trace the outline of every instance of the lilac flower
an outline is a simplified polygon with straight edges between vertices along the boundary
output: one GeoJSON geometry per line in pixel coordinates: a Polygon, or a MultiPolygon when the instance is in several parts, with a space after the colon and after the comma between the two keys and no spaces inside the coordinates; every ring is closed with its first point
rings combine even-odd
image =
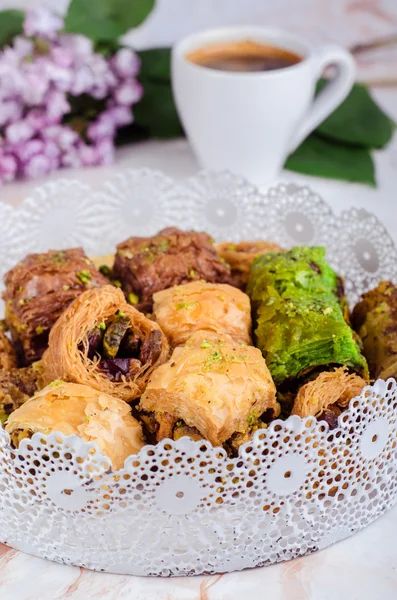
{"type": "Polygon", "coordinates": [[[64,125],[54,125],[44,129],[42,133],[45,138],[52,141],[58,145],[61,150],[68,150],[74,146],[79,140],[79,135],[68,126],[64,125]]]}
{"type": "Polygon", "coordinates": [[[93,166],[97,164],[98,159],[98,155],[94,146],[83,143],[85,142],[80,142],[77,147],[78,154],[81,162],[81,166],[93,166]]]}
{"type": "Polygon", "coordinates": [[[140,67],[140,60],[136,53],[129,48],[122,48],[114,56],[112,61],[116,71],[120,77],[136,76],[139,71],[140,67]]]}
{"type": "Polygon", "coordinates": [[[74,55],[72,50],[58,46],[52,46],[50,49],[51,56],[53,59],[56,65],[65,68],[69,68],[73,66],[74,60],[74,55]]]}
{"type": "Polygon", "coordinates": [[[44,154],[38,154],[33,156],[23,165],[22,172],[25,177],[32,178],[40,177],[48,174],[52,171],[56,169],[58,165],[57,161],[49,157],[44,154]]]}
{"type": "Polygon", "coordinates": [[[76,34],[61,34],[58,41],[61,47],[70,50],[75,58],[75,60],[80,61],[91,55],[93,51],[93,45],[92,41],[88,38],[82,35],[76,34]]]}
{"type": "Polygon", "coordinates": [[[23,90],[21,90],[21,95],[25,104],[29,106],[36,106],[42,104],[46,93],[49,87],[49,83],[48,79],[32,69],[24,72],[24,81],[23,90]]]}
{"type": "Polygon", "coordinates": [[[25,35],[16,37],[12,46],[0,50],[0,183],[19,176],[26,177],[42,176],[61,166],[73,167],[111,164],[114,158],[114,137],[118,128],[130,124],[134,118],[130,107],[142,97],[142,88],[136,77],[139,67],[139,59],[132,49],[122,48],[111,59],[94,52],[91,40],[83,36],[58,32],[62,25],[62,19],[41,8],[28,12],[24,25],[25,35]],[[89,112],[83,107],[77,122],[73,120],[76,131],[68,123],[68,114],[81,100],[76,103],[75,97],[85,95],[104,102],[93,102],[89,112]],[[26,35],[38,38],[38,42],[28,39],[26,35]]]}
{"type": "Polygon", "coordinates": [[[92,73],[88,66],[84,65],[76,70],[72,75],[69,90],[70,94],[77,96],[91,89],[94,83],[94,78],[92,73]]]}
{"type": "Polygon", "coordinates": [[[58,160],[61,154],[61,150],[59,146],[54,141],[50,140],[45,140],[44,143],[44,152],[47,157],[51,159],[55,159],[58,160]]]}
{"type": "Polygon", "coordinates": [[[57,90],[51,90],[46,94],[45,103],[46,101],[47,113],[49,119],[54,119],[56,120],[62,117],[70,111],[70,105],[66,98],[65,93],[57,90]]]}
{"type": "Polygon", "coordinates": [[[43,141],[38,139],[32,139],[21,144],[15,148],[15,152],[20,160],[24,163],[28,161],[35,155],[42,153],[44,150],[45,145],[43,141]]]}
{"type": "Polygon", "coordinates": [[[5,131],[6,135],[6,139],[9,143],[13,144],[17,144],[21,142],[25,141],[31,138],[34,132],[33,127],[25,120],[21,120],[7,126],[5,131]]]}
{"type": "Polygon", "coordinates": [[[116,128],[116,124],[114,119],[111,114],[104,112],[95,122],[91,123],[87,129],[87,137],[92,141],[96,141],[106,137],[113,136],[116,128]]]}
{"type": "Polygon", "coordinates": [[[21,104],[16,101],[12,100],[8,100],[0,103],[0,128],[7,124],[17,121],[21,118],[22,112],[22,108],[21,104]]]}
{"type": "Polygon", "coordinates": [[[28,11],[27,10],[24,23],[24,32],[27,37],[41,37],[51,39],[55,39],[57,31],[63,27],[63,21],[60,17],[43,7],[39,7],[28,11]]]}
{"type": "Polygon", "coordinates": [[[35,108],[30,110],[27,114],[25,118],[26,122],[30,124],[34,131],[35,132],[41,131],[50,124],[50,120],[46,111],[47,110],[35,108]]]}
{"type": "Polygon", "coordinates": [[[1,152],[0,155],[0,182],[10,182],[15,178],[17,170],[17,161],[13,155],[9,154],[5,154],[1,152]]]}
{"type": "Polygon", "coordinates": [[[139,101],[143,94],[143,89],[141,85],[138,81],[129,80],[122,83],[115,93],[115,98],[118,104],[125,105],[130,105],[139,101]]]}
{"type": "Polygon", "coordinates": [[[133,119],[132,112],[130,108],[126,106],[115,106],[110,108],[106,112],[106,114],[109,114],[116,126],[125,126],[132,123],[133,119]]]}
{"type": "Polygon", "coordinates": [[[98,157],[97,162],[98,165],[108,165],[114,163],[114,158],[115,150],[113,142],[113,138],[105,138],[98,142],[96,149],[98,157]]]}
{"type": "Polygon", "coordinates": [[[81,158],[80,157],[76,151],[74,148],[74,150],[64,153],[62,156],[61,162],[62,166],[70,168],[77,168],[82,166],[81,158]]]}
{"type": "Polygon", "coordinates": [[[18,57],[24,59],[27,57],[32,55],[34,50],[34,45],[33,41],[22,37],[23,36],[16,36],[13,41],[13,49],[18,57]]]}
{"type": "Polygon", "coordinates": [[[69,69],[58,65],[53,62],[50,57],[40,57],[37,62],[39,62],[41,68],[43,73],[43,77],[47,77],[49,81],[53,83],[58,89],[65,91],[71,91],[70,87],[73,80],[73,72],[69,69]]]}

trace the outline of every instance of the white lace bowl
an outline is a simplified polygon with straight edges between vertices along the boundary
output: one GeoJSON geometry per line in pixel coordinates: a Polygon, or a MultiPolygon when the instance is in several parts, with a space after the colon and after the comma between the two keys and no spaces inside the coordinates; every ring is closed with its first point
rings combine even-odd
{"type": "MultiPolygon", "coordinates": [[[[55,561],[110,572],[139,575],[183,575],[223,572],[278,562],[319,550],[360,530],[392,506],[397,498],[397,386],[395,380],[379,381],[365,389],[340,418],[338,428],[328,432],[328,426],[312,418],[303,420],[297,417],[273,422],[267,430],[258,431],[236,459],[228,458],[224,450],[185,438],[144,447],[138,455],[128,458],[123,469],[113,473],[108,458],[101,456],[96,445],[84,443],[76,436],[35,434],[31,440],[23,440],[18,451],[11,448],[8,434],[0,428],[0,540],[10,546],[55,561]]],[[[29,252],[82,245],[92,255],[110,253],[117,242],[133,234],[151,234],[168,225],[205,230],[219,240],[270,239],[285,247],[305,244],[326,246],[330,263],[344,276],[350,303],[382,279],[397,280],[397,257],[393,242],[376,217],[364,211],[350,210],[338,216],[316,195],[304,187],[283,184],[263,195],[247,182],[228,173],[204,173],[178,184],[157,171],[122,171],[98,193],[75,181],[62,180],[39,187],[17,210],[0,204],[0,275],[29,252]]]]}

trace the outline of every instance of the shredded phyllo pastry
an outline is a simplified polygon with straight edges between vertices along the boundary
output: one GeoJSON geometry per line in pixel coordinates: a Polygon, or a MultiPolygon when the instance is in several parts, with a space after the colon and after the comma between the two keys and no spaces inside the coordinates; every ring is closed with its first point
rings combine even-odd
{"type": "Polygon", "coordinates": [[[139,405],[140,410],[155,413],[156,420],[160,423],[158,438],[171,437],[173,428],[180,421],[200,434],[214,445],[221,445],[236,432],[244,432],[265,412],[270,410],[273,416],[277,416],[280,410],[276,398],[276,390],[268,369],[260,351],[252,346],[236,342],[228,335],[199,331],[192,335],[183,347],[177,347],[168,362],[158,368],[153,372],[139,405]]]}
{"type": "Polygon", "coordinates": [[[256,344],[262,351],[276,385],[304,376],[321,366],[346,366],[366,378],[368,377],[367,362],[361,353],[358,339],[347,321],[342,282],[325,260],[325,249],[321,247],[298,247],[286,252],[278,253],[272,252],[259,256],[252,265],[248,284],[248,293],[251,299],[255,320],[255,334],[256,344]]]}
{"type": "Polygon", "coordinates": [[[43,357],[44,384],[59,379],[88,385],[97,390],[114,395],[128,402],[139,397],[143,391],[152,371],[167,359],[169,350],[167,339],[158,325],[127,303],[121,290],[109,285],[96,289],[88,290],[77,298],[63,313],[51,331],[48,348],[43,357]]]}
{"type": "Polygon", "coordinates": [[[280,251],[283,249],[275,243],[263,241],[243,241],[238,243],[226,242],[218,243],[215,247],[219,256],[231,267],[231,282],[237,287],[244,290],[247,284],[251,265],[254,259],[260,255],[272,251],[280,251]]]}
{"type": "Polygon", "coordinates": [[[10,435],[13,445],[17,448],[22,439],[29,438],[36,432],[48,434],[54,431],[67,435],[78,434],[84,441],[96,443],[102,453],[110,459],[115,470],[123,467],[125,459],[132,454],[136,454],[144,444],[141,426],[131,414],[128,404],[119,399],[84,385],[54,381],[12,413],[6,424],[6,429],[10,435]]]}
{"type": "Polygon", "coordinates": [[[366,383],[363,378],[354,373],[349,373],[346,368],[341,367],[329,372],[322,372],[313,380],[303,385],[299,390],[294,402],[292,413],[301,417],[313,416],[320,417],[329,407],[334,405],[341,409],[347,407],[352,398],[359,396],[366,383]]]}
{"type": "Polygon", "coordinates": [[[355,306],[352,315],[352,322],[363,343],[363,350],[369,365],[371,376],[375,379],[379,377],[385,379],[392,377],[397,377],[397,286],[388,281],[382,281],[376,288],[364,294],[361,301],[355,306]]]}
{"type": "Polygon", "coordinates": [[[213,284],[202,281],[196,281],[174,287],[155,293],[153,311],[156,320],[168,338],[171,346],[176,346],[184,343],[194,332],[201,330],[226,333],[236,340],[247,344],[251,344],[251,309],[249,297],[238,289],[227,284],[213,284]]]}

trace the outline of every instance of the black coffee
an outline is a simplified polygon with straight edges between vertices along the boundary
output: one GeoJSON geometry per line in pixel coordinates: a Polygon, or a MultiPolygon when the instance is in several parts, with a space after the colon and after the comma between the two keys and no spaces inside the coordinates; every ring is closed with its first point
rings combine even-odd
{"type": "Polygon", "coordinates": [[[191,62],[198,65],[217,70],[236,72],[257,72],[274,70],[289,67],[298,63],[302,60],[302,57],[290,51],[279,47],[264,45],[247,40],[247,41],[213,45],[204,47],[190,53],[185,57],[191,62]]]}

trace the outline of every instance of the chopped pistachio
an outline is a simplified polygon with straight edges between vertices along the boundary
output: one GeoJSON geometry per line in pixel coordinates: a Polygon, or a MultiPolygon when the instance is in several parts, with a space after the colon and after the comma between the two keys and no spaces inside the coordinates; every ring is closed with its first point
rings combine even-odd
{"type": "Polygon", "coordinates": [[[111,283],[117,288],[121,288],[122,286],[121,282],[118,280],[112,280],[111,283]]]}
{"type": "Polygon", "coordinates": [[[105,276],[108,277],[110,277],[111,273],[111,269],[106,265],[100,265],[99,267],[99,271],[105,276]]]}
{"type": "Polygon", "coordinates": [[[62,288],[64,291],[68,291],[70,288],[70,286],[65,284],[65,285],[62,286],[62,288]]]}
{"type": "Polygon", "coordinates": [[[84,269],[82,270],[76,274],[78,279],[85,285],[87,285],[92,278],[92,274],[88,270],[84,269]]]}
{"type": "Polygon", "coordinates": [[[183,309],[190,310],[188,311],[192,310],[198,306],[198,302],[188,303],[190,302],[181,302],[183,303],[178,303],[175,305],[177,310],[183,309]]]}
{"type": "Polygon", "coordinates": [[[205,339],[204,339],[200,345],[201,348],[204,349],[210,348],[212,347],[210,343],[205,339]]]}
{"type": "Polygon", "coordinates": [[[196,270],[192,268],[191,270],[190,268],[189,275],[192,279],[193,278],[196,276],[196,270]]]}
{"type": "Polygon", "coordinates": [[[52,387],[55,387],[64,383],[62,380],[58,379],[55,380],[50,383],[51,388],[52,387]]]}
{"type": "Polygon", "coordinates": [[[98,325],[98,329],[103,330],[107,329],[106,328],[106,326],[105,322],[100,322],[98,325]]]}
{"type": "Polygon", "coordinates": [[[257,419],[258,418],[256,414],[254,412],[247,417],[247,421],[248,425],[253,425],[254,423],[257,419]]]}
{"type": "Polygon", "coordinates": [[[125,313],[119,310],[118,310],[116,314],[116,316],[120,317],[122,318],[126,316],[125,313]]]}
{"type": "Polygon", "coordinates": [[[44,330],[43,326],[39,325],[35,328],[35,332],[40,335],[41,334],[42,334],[44,330]]]}
{"type": "Polygon", "coordinates": [[[139,297],[135,294],[136,293],[130,292],[127,297],[128,301],[131,305],[135,305],[139,303],[139,297]]]}

